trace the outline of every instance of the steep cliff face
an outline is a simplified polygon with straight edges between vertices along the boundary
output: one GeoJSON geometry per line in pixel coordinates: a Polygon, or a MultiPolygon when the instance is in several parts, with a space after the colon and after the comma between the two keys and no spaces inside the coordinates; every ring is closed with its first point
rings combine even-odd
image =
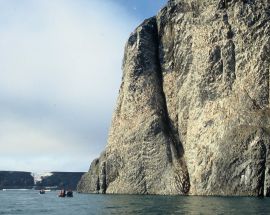
{"type": "Polygon", "coordinates": [[[266,0],[171,0],[159,13],[156,17],[147,20],[132,33],[126,46],[123,67],[123,78],[116,110],[114,114],[107,147],[101,157],[92,163],[89,171],[80,182],[78,188],[82,192],[161,194],[219,195],[270,195],[270,160],[269,156],[270,136],[269,81],[270,57],[270,2],[266,0]]]}

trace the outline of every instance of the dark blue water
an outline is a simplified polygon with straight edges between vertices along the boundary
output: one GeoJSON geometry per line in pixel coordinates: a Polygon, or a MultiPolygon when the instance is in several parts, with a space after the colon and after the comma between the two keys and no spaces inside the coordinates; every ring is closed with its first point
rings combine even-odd
{"type": "Polygon", "coordinates": [[[57,192],[48,192],[42,196],[36,191],[29,191],[0,191],[0,214],[10,214],[37,215],[41,214],[52,215],[66,215],[119,214],[175,214],[259,214],[270,214],[270,198],[229,197],[203,197],[163,196],[147,196],[125,195],[93,195],[79,194],[75,193],[73,198],[61,198],[57,197],[57,192]]]}

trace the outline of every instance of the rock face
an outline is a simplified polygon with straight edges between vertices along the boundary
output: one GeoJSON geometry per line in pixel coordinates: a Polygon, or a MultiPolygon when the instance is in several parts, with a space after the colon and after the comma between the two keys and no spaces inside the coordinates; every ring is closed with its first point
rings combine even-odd
{"type": "Polygon", "coordinates": [[[145,21],[132,33],[126,45],[123,66],[123,79],[116,109],[113,118],[107,146],[100,158],[92,162],[89,172],[84,175],[78,186],[79,192],[110,193],[150,194],[225,195],[237,195],[270,196],[270,119],[269,96],[270,42],[270,0],[171,0],[156,16],[145,21]]]}

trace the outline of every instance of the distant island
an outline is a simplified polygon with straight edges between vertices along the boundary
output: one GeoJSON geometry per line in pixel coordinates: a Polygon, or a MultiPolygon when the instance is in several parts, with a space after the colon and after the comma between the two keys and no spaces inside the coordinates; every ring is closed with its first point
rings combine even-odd
{"type": "Polygon", "coordinates": [[[37,173],[18,171],[0,171],[0,189],[53,189],[57,190],[58,189],[70,189],[75,190],[77,189],[77,185],[82,176],[85,172],[55,172],[41,173],[37,173]]]}
{"type": "Polygon", "coordinates": [[[0,189],[32,189],[34,186],[34,177],[33,177],[31,172],[10,171],[0,171],[0,189]]]}
{"type": "Polygon", "coordinates": [[[77,189],[77,185],[82,176],[85,172],[51,172],[49,175],[41,176],[40,180],[35,182],[36,189],[48,188],[53,189],[70,189],[75,190],[77,189]]]}

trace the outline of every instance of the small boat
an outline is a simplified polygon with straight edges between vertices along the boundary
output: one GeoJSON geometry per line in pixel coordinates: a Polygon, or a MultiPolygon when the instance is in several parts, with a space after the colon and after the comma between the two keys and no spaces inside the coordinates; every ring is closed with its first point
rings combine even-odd
{"type": "Polygon", "coordinates": [[[66,193],[66,190],[61,190],[58,196],[59,197],[73,197],[73,191],[72,190],[68,190],[66,193]]]}
{"type": "Polygon", "coordinates": [[[44,191],[43,189],[38,192],[41,194],[45,194],[45,189],[44,191]]]}
{"type": "Polygon", "coordinates": [[[69,190],[66,195],[68,197],[73,197],[73,192],[70,190],[69,190]]]}
{"type": "Polygon", "coordinates": [[[66,191],[65,190],[61,190],[58,196],[59,197],[66,197],[66,191]]]}

